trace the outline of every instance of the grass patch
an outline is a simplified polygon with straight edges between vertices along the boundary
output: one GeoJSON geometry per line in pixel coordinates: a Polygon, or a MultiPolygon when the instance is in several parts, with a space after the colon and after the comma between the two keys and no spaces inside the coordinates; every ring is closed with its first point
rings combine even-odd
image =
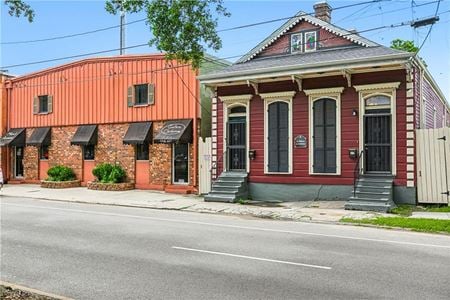
{"type": "Polygon", "coordinates": [[[398,216],[400,217],[379,217],[371,219],[363,219],[343,218],[339,221],[346,223],[361,224],[368,224],[382,226],[394,227],[403,228],[407,228],[416,231],[423,232],[440,233],[444,232],[450,234],[450,220],[442,220],[419,218],[408,218],[398,216]]]}
{"type": "Polygon", "coordinates": [[[397,214],[401,216],[411,216],[413,212],[438,212],[449,213],[450,211],[450,206],[432,205],[421,206],[417,206],[405,204],[403,204],[399,205],[390,211],[390,213],[395,214],[397,214]]]}
{"type": "Polygon", "coordinates": [[[431,212],[439,212],[450,213],[450,206],[443,206],[439,207],[437,206],[435,207],[427,207],[426,211],[431,212]]]}

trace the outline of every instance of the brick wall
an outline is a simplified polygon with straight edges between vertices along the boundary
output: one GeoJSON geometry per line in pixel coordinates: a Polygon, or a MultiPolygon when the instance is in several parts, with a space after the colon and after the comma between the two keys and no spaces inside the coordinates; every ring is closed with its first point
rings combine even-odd
{"type": "MultiPolygon", "coordinates": [[[[34,181],[39,180],[39,148],[34,146],[26,146],[24,149],[24,158],[23,162],[24,168],[24,179],[27,181],[34,181]]],[[[27,140],[31,135],[33,131],[33,130],[27,130],[26,132],[27,140]]]]}
{"type": "Polygon", "coordinates": [[[49,148],[49,167],[52,167],[56,165],[64,165],[69,167],[73,169],[76,175],[77,179],[82,179],[82,151],[80,146],[71,145],[70,142],[72,138],[76,131],[77,127],[75,126],[68,127],[52,127],[52,138],[51,145],[49,148]]]}
{"type": "Polygon", "coordinates": [[[127,181],[135,181],[135,168],[134,147],[130,145],[123,145],[123,139],[130,124],[109,124],[107,125],[98,125],[98,143],[95,150],[95,163],[97,164],[106,162],[114,164],[118,163],[123,167],[127,174],[127,181]]]}

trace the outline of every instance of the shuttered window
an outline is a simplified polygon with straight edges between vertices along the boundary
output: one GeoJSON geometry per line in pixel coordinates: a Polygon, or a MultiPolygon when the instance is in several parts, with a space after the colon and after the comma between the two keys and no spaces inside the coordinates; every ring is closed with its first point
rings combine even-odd
{"type": "Polygon", "coordinates": [[[314,173],[336,173],[336,101],[332,99],[321,99],[314,102],[313,109],[313,146],[314,156],[313,169],[314,173]]]}
{"type": "Polygon", "coordinates": [[[127,92],[127,106],[129,107],[143,105],[150,105],[154,104],[155,98],[154,96],[155,92],[155,88],[154,84],[149,84],[145,83],[147,84],[141,84],[130,86],[128,87],[127,92]]]}
{"type": "Polygon", "coordinates": [[[268,147],[268,172],[289,172],[289,105],[285,102],[274,102],[268,105],[268,135],[267,139],[268,147]]]}
{"type": "Polygon", "coordinates": [[[53,96],[49,95],[42,95],[34,97],[33,102],[33,113],[36,114],[45,114],[52,113],[53,107],[53,96]]]}

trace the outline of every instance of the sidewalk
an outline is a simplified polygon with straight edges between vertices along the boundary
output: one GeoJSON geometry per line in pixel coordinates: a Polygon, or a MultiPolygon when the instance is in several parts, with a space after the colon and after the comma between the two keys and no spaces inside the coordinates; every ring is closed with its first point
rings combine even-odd
{"type": "Polygon", "coordinates": [[[356,219],[369,218],[383,214],[361,211],[347,211],[343,209],[345,201],[320,201],[272,203],[263,203],[259,202],[244,205],[236,203],[222,203],[204,202],[202,197],[191,195],[182,195],[153,191],[135,190],[119,192],[97,191],[81,188],[59,189],[45,189],[37,185],[26,184],[14,185],[4,185],[0,196],[30,198],[59,201],[137,207],[157,209],[163,209],[205,213],[238,215],[297,221],[334,223],[339,221],[342,217],[350,217],[356,219]]]}

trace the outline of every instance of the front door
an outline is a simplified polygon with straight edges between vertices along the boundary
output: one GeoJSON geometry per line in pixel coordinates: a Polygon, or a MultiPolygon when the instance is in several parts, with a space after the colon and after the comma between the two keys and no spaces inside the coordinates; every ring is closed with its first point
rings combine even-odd
{"type": "Polygon", "coordinates": [[[390,113],[373,113],[364,115],[364,145],[365,155],[364,153],[365,169],[365,173],[391,173],[392,152],[391,137],[391,117],[390,113]]]}
{"type": "Polygon", "coordinates": [[[13,148],[13,161],[14,159],[13,166],[14,169],[13,172],[15,178],[23,178],[24,174],[23,158],[24,156],[24,147],[22,146],[18,146],[13,148]]]}
{"type": "Polygon", "coordinates": [[[246,171],[246,117],[230,117],[228,122],[227,153],[227,160],[228,170],[233,171],[246,171]]]}
{"type": "Polygon", "coordinates": [[[189,173],[188,169],[189,163],[189,144],[183,143],[178,144],[173,144],[173,184],[189,184],[189,173]]]}

